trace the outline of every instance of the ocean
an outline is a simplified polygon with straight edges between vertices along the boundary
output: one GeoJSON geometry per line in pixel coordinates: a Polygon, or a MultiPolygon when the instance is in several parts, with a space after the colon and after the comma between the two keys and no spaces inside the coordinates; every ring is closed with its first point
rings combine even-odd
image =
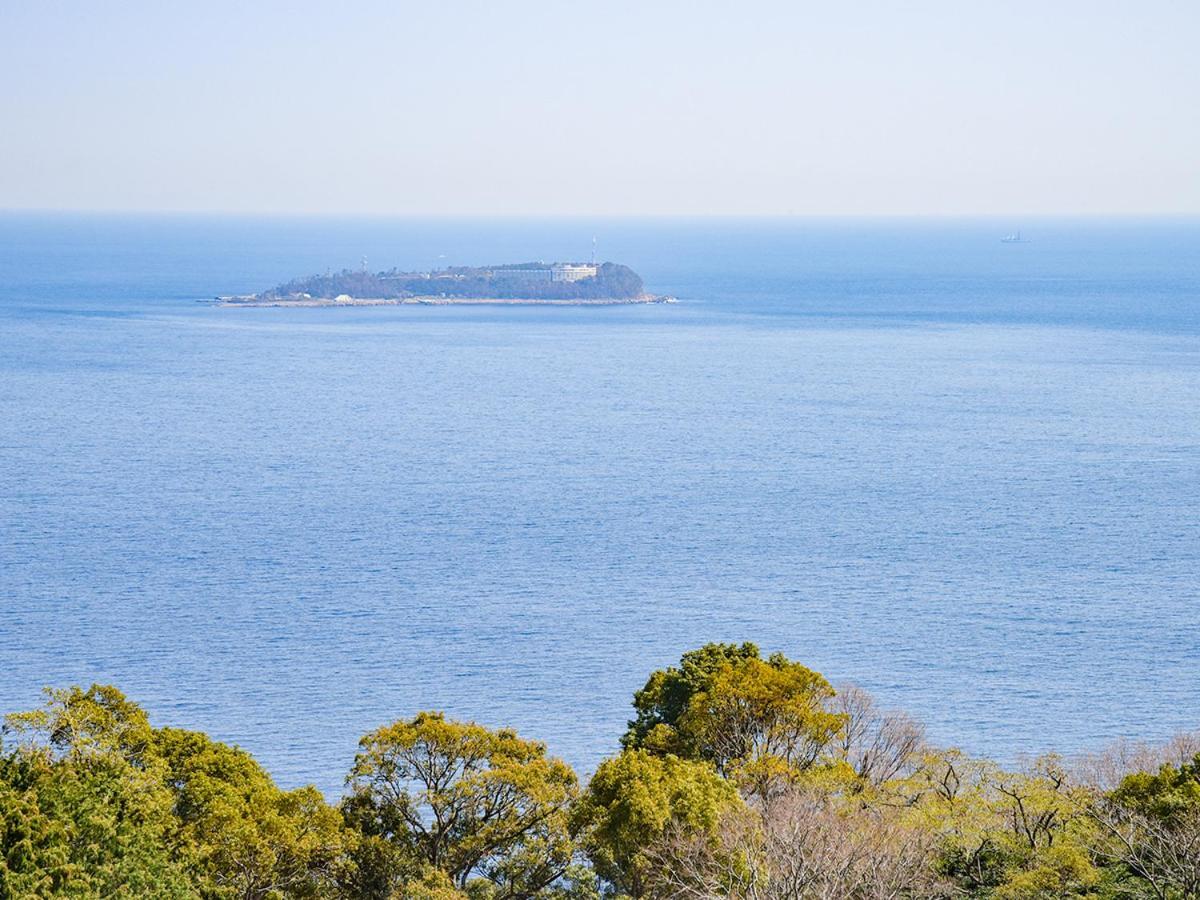
{"type": "Polygon", "coordinates": [[[198,728],[250,750],[285,787],[312,782],[336,797],[362,733],[425,708],[519,730],[586,772],[615,747],[647,673],[706,641],[754,641],[822,671],[833,683],[855,682],[927,723],[932,741],[1011,762],[1029,753],[1091,750],[1119,737],[1154,741],[1200,724],[1200,222],[1187,220],[366,220],[7,214],[0,228],[0,711],[32,708],[43,686],[112,682],[150,710],[154,723],[198,728]],[[358,265],[412,267],[587,258],[595,235],[601,258],[627,263],[679,304],[590,308],[223,309],[197,300],[262,289],[293,276],[358,265]],[[1002,244],[999,237],[1020,227],[1030,244],[1002,244]]]}

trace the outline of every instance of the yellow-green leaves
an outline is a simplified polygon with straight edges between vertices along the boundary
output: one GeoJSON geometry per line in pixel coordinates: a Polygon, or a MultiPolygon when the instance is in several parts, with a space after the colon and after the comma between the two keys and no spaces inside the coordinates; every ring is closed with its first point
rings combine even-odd
{"type": "Polygon", "coordinates": [[[45,689],[46,702],[44,706],[32,711],[11,714],[5,717],[6,728],[28,746],[41,748],[50,752],[81,757],[91,753],[117,752],[132,763],[140,763],[152,738],[152,730],[145,712],[113,686],[94,684],[86,690],[76,686],[68,689],[45,689]]]}
{"type": "Polygon", "coordinates": [[[759,659],[759,648],[750,642],[741,645],[711,643],[682,655],[678,668],[673,666],[652,673],[643,688],[635,693],[633,704],[637,714],[621,741],[624,747],[640,747],[658,752],[682,754],[685,750],[675,744],[676,726],[694,695],[704,689],[715,672],[724,666],[748,659],[759,659]]]}
{"type": "Polygon", "coordinates": [[[448,721],[441,713],[423,713],[412,719],[387,725],[364,737],[349,780],[352,793],[345,803],[348,818],[370,835],[388,842],[413,871],[441,870],[456,889],[465,890],[475,877],[503,887],[503,896],[530,897],[560,878],[571,862],[573,848],[568,831],[568,808],[578,791],[576,775],[563,761],[546,756],[544,745],[521,739],[512,730],[490,730],[476,724],[448,721]]]}
{"type": "Polygon", "coordinates": [[[346,834],[340,814],[312,787],[282,792],[248,754],[195,732],[151,728],[143,710],[110,686],[49,692],[44,708],[9,717],[7,726],[20,737],[15,751],[0,758],[0,806],[20,815],[21,823],[6,823],[0,834],[0,898],[45,896],[270,900],[332,896],[337,868],[342,864],[346,834]]]}
{"type": "Polygon", "coordinates": [[[654,673],[634,700],[637,711],[620,755],[602,763],[582,795],[570,767],[516,734],[426,713],[379,728],[362,739],[340,808],[331,807],[316,789],[281,790],[249,754],[195,732],[150,726],[145,713],[111,686],[49,691],[43,708],[8,717],[0,754],[0,898],[148,898],[180,900],[591,900],[637,897],[658,900],[849,900],[963,898],[979,900],[1181,900],[1200,897],[1200,756],[1200,735],[1113,765],[1078,767],[1050,755],[1020,770],[926,746],[919,723],[879,707],[859,688],[834,692],[820,675],[777,654],[764,660],[754,645],[713,644],[684,655],[678,666],[654,673]]]}
{"type": "Polygon", "coordinates": [[[1149,817],[1168,822],[1177,818],[1200,812],[1200,753],[1190,761],[1179,766],[1165,764],[1156,772],[1140,772],[1127,775],[1110,795],[1113,801],[1149,817]]]}
{"type": "Polygon", "coordinates": [[[625,738],[626,746],[711,762],[720,773],[736,781],[746,791],[764,796],[777,784],[798,780],[823,761],[845,718],[827,707],[835,692],[821,675],[776,653],[764,661],[753,644],[725,645],[713,644],[684,655],[680,667],[654,673],[633,701],[638,714],[625,738]]]}
{"type": "Polygon", "coordinates": [[[1125,775],[1116,789],[1097,799],[1091,812],[1102,831],[1098,847],[1103,857],[1137,873],[1161,897],[1200,898],[1200,753],[1195,753],[1189,761],[1162,764],[1156,772],[1133,772],[1125,775]]]}
{"type": "Polygon", "coordinates": [[[196,871],[202,874],[207,888],[219,896],[242,898],[307,897],[322,896],[330,891],[349,837],[344,832],[341,815],[312,787],[281,791],[262,768],[244,751],[214,741],[200,733],[167,728],[156,732],[154,750],[164,769],[164,777],[173,790],[180,842],[194,858],[196,871]]]}
{"type": "Polygon", "coordinates": [[[698,757],[712,761],[720,771],[761,793],[776,779],[794,779],[814,766],[842,724],[841,717],[824,709],[825,702],[834,695],[832,689],[822,676],[796,663],[775,656],[769,661],[750,659],[723,665],[691,700],[677,727],[681,742],[698,757]]]}
{"type": "Polygon", "coordinates": [[[49,691],[46,707],[7,718],[8,728],[20,737],[14,750],[0,757],[0,897],[121,897],[198,898],[187,874],[187,862],[175,849],[171,794],[149,749],[152,734],[143,711],[113,688],[94,686],[88,690],[49,691]]]}
{"type": "Polygon", "coordinates": [[[724,812],[742,806],[734,785],[718,775],[709,763],[681,759],[672,755],[658,756],[644,750],[628,750],[599,766],[575,812],[574,823],[581,835],[580,840],[599,875],[624,892],[636,897],[644,895],[654,863],[651,854],[656,843],[674,829],[690,834],[713,835],[724,812]]]}

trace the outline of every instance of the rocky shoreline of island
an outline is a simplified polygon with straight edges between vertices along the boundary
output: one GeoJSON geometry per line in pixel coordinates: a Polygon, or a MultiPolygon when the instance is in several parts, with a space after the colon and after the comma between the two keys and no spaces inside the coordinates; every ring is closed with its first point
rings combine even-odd
{"type": "Polygon", "coordinates": [[[400,298],[359,298],[346,295],[334,298],[302,297],[265,297],[261,295],[239,295],[219,296],[210,301],[219,307],[242,308],[309,308],[407,306],[413,305],[434,306],[463,305],[542,306],[602,306],[677,303],[678,299],[671,295],[642,294],[636,297],[624,298],[520,298],[433,296],[415,296],[400,298]]]}

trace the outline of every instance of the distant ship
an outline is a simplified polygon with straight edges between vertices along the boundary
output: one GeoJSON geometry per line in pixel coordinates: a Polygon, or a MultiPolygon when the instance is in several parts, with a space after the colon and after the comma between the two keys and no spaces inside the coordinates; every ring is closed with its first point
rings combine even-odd
{"type": "Polygon", "coordinates": [[[1023,238],[1019,229],[1017,232],[1008,234],[1001,238],[1001,243],[1029,243],[1030,241],[1023,238]]]}

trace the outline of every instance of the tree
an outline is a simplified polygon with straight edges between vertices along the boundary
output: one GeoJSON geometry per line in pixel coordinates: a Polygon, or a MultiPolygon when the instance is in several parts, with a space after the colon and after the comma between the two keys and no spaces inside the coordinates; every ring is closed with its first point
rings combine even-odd
{"type": "Polygon", "coordinates": [[[725,664],[716,671],[703,690],[693,696],[676,729],[682,744],[700,758],[712,761],[720,772],[737,780],[744,788],[764,797],[781,782],[793,781],[813,767],[844,724],[842,717],[824,708],[834,692],[822,676],[777,654],[766,661],[750,658],[735,664],[725,664]]]}
{"type": "Polygon", "coordinates": [[[683,655],[679,667],[655,672],[633,700],[638,717],[631,722],[623,744],[710,762],[723,774],[736,780],[746,791],[764,796],[783,782],[794,781],[814,767],[842,729],[845,717],[826,708],[835,692],[821,675],[777,653],[763,661],[755,644],[711,644],[683,655]]]}
{"type": "Polygon", "coordinates": [[[1089,849],[1093,824],[1085,817],[1088,790],[1072,782],[1057,756],[1043,756],[1023,771],[1009,772],[987,761],[974,760],[955,750],[928,754],[916,775],[896,786],[898,798],[904,797],[912,819],[938,838],[938,871],[952,881],[966,896],[993,896],[1010,900],[1092,896],[1103,874],[1095,865],[1089,849]]]}
{"type": "Polygon", "coordinates": [[[149,729],[144,712],[113,688],[95,685],[87,690],[48,691],[44,708],[7,717],[6,730],[17,739],[14,749],[0,755],[0,897],[150,897],[174,900],[199,897],[187,875],[187,858],[179,854],[174,840],[171,797],[147,754],[149,729]]]}
{"type": "Polygon", "coordinates": [[[6,729],[18,738],[49,753],[69,756],[76,760],[109,752],[116,753],[133,764],[142,766],[153,738],[153,731],[144,710],[111,685],[92,684],[86,691],[77,686],[66,689],[44,689],[46,700],[43,706],[31,711],[10,714],[5,717],[6,729]]]}
{"type": "Polygon", "coordinates": [[[441,713],[421,713],[412,720],[395,722],[363,737],[348,781],[352,791],[343,806],[347,821],[389,852],[376,863],[388,867],[395,877],[412,877],[426,867],[442,871],[456,889],[466,890],[476,878],[490,883],[491,896],[499,900],[535,897],[555,883],[568,869],[574,850],[568,829],[568,807],[578,794],[577,778],[566,763],[547,756],[543,744],[520,739],[511,729],[492,731],[476,724],[447,721],[441,713]]]}
{"type": "Polygon", "coordinates": [[[925,743],[925,729],[921,724],[903,712],[881,710],[872,696],[854,684],[839,687],[830,705],[831,710],[842,717],[844,725],[837,736],[836,744],[839,756],[852,767],[855,774],[867,784],[878,787],[902,775],[912,775],[914,766],[920,764],[925,743]]]}
{"type": "Polygon", "coordinates": [[[144,711],[111,686],[47,692],[47,703],[40,709],[8,717],[7,724],[19,744],[0,764],[0,805],[7,809],[1,837],[4,863],[0,868],[0,897],[49,895],[177,898],[205,896],[206,900],[269,900],[331,896],[334,870],[343,856],[342,818],[312,787],[282,792],[248,754],[195,732],[151,728],[144,711]]]}
{"type": "Polygon", "coordinates": [[[713,836],[724,812],[742,806],[735,787],[718,775],[709,764],[629,749],[600,764],[575,812],[573,821],[587,855],[599,875],[621,892],[639,898],[648,892],[655,861],[651,855],[652,847],[670,831],[702,839],[713,836]]]}
{"type": "Polygon", "coordinates": [[[1098,799],[1091,812],[1107,838],[1099,847],[1103,855],[1126,869],[1133,878],[1145,884],[1159,900],[1197,900],[1200,896],[1200,753],[1181,765],[1163,764],[1157,772],[1136,772],[1125,776],[1116,789],[1098,799]]]}
{"type": "Polygon", "coordinates": [[[188,847],[207,886],[217,895],[248,900],[265,900],[280,895],[295,898],[331,895],[346,839],[339,811],[329,806],[315,788],[307,787],[283,792],[247,752],[213,741],[202,733],[164,727],[155,734],[154,751],[163,766],[163,776],[172,791],[181,842],[188,847]]]}
{"type": "Polygon", "coordinates": [[[717,897],[746,900],[888,900],[948,897],[947,886],[937,878],[933,866],[934,836],[904,820],[899,810],[844,805],[827,792],[803,786],[786,788],[766,804],[747,810],[733,811],[722,818],[715,840],[700,841],[694,836],[672,834],[653,848],[656,880],[661,883],[661,893],[676,900],[707,900],[717,897]]]}
{"type": "Polygon", "coordinates": [[[677,743],[677,726],[693,697],[706,688],[713,676],[722,666],[760,657],[759,648],[752,643],[734,644],[710,643],[698,649],[684,653],[677,668],[673,666],[653,672],[642,689],[635,693],[633,703],[637,716],[629,724],[621,744],[628,748],[644,748],[660,752],[679,752],[683,749],[677,743]]]}

